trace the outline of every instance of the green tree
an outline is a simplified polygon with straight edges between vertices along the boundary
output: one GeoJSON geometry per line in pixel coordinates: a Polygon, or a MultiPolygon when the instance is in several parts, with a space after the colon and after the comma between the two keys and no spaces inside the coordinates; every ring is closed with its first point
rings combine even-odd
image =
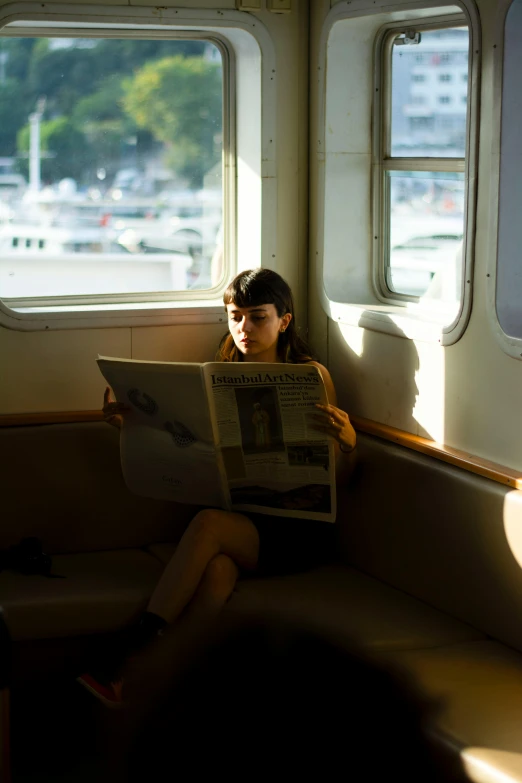
{"type": "Polygon", "coordinates": [[[94,165],[91,174],[94,175],[94,169],[104,168],[110,179],[121,166],[122,156],[127,141],[132,138],[134,142],[134,153],[137,166],[141,165],[141,160],[151,154],[153,144],[152,133],[138,128],[132,117],[124,111],[122,105],[124,92],[121,74],[113,74],[102,80],[97,91],[81,99],[77,104],[71,117],[72,122],[77,128],[81,128],[91,147],[94,165]]]}
{"type": "Polygon", "coordinates": [[[78,100],[71,115],[72,120],[79,126],[86,122],[101,122],[115,120],[126,121],[127,125],[135,128],[135,124],[123,111],[122,102],[124,94],[121,74],[114,74],[103,79],[98,83],[96,91],[78,100]]]}
{"type": "Polygon", "coordinates": [[[28,77],[28,72],[33,50],[38,40],[34,38],[2,38],[0,41],[0,51],[7,54],[6,65],[6,74],[8,78],[16,79],[20,81],[20,86],[23,86],[28,77]]]}
{"type": "MultiPolygon", "coordinates": [[[[169,56],[199,60],[208,46],[207,42],[195,40],[68,39],[6,38],[0,40],[0,109],[3,119],[0,135],[0,156],[13,156],[17,148],[23,154],[18,166],[21,172],[27,174],[28,128],[18,137],[41,96],[46,96],[45,120],[42,124],[42,142],[47,123],[62,120],[58,126],[52,126],[52,144],[47,138],[48,149],[42,149],[54,158],[42,158],[42,176],[47,180],[65,176],[64,167],[76,180],[81,170],[83,183],[96,181],[96,168],[105,168],[109,176],[132,159],[142,168],[149,157],[156,154],[165,135],[145,125],[139,125],[122,102],[128,91],[122,87],[122,81],[131,74],[141,72],[146,63],[157,63],[169,56]],[[64,150],[71,151],[71,160],[66,160],[64,150]],[[70,144],[64,137],[70,131],[70,144]],[[63,136],[58,138],[58,128],[63,136]]],[[[169,138],[170,161],[175,168],[200,178],[200,172],[190,163],[204,150],[213,150],[213,134],[221,132],[220,100],[216,112],[210,103],[197,106],[192,114],[191,131],[178,133],[176,146],[169,138]],[[203,114],[209,109],[207,131],[203,128],[205,117],[195,118],[198,111],[203,114]],[[212,111],[217,119],[213,123],[212,111]]],[[[202,170],[206,168],[211,154],[206,153],[202,170]]],[[[218,78],[217,94],[222,89],[218,78]]]]}
{"type": "Polygon", "coordinates": [[[84,49],[78,41],[74,46],[59,48],[52,48],[48,39],[39,39],[32,51],[28,72],[28,84],[35,101],[40,96],[45,95],[47,99],[47,110],[52,116],[69,115],[80,98],[94,91],[101,74],[101,66],[96,57],[96,46],[84,49]]]}
{"type": "Polygon", "coordinates": [[[222,125],[222,77],[220,65],[202,58],[177,55],[148,63],[136,73],[133,79],[124,81],[124,91],[123,106],[139,127],[149,130],[157,140],[164,142],[168,148],[168,162],[176,173],[189,179],[193,187],[201,187],[204,174],[219,160],[222,125]]]}
{"type": "Polygon", "coordinates": [[[103,73],[123,73],[128,74],[139,69],[148,61],[160,59],[178,54],[185,57],[202,55],[207,44],[203,41],[193,40],[166,40],[104,39],[98,42],[96,50],[98,61],[103,63],[103,73]]]}
{"type": "MultiPolygon", "coordinates": [[[[55,119],[41,122],[40,131],[40,148],[43,153],[41,163],[41,173],[43,181],[53,182],[69,177],[80,180],[85,169],[92,162],[92,154],[84,134],[75,127],[68,118],[61,117],[55,119]]],[[[27,125],[19,131],[17,139],[19,154],[24,157],[25,169],[24,174],[28,175],[28,157],[30,142],[30,129],[27,125]]]]}
{"type": "Polygon", "coordinates": [[[20,97],[20,92],[17,80],[13,79],[6,79],[0,86],[0,115],[2,119],[0,126],[0,156],[4,156],[11,157],[16,155],[17,149],[17,135],[19,128],[27,122],[29,112],[20,97]]]}
{"type": "Polygon", "coordinates": [[[25,77],[34,101],[41,95],[46,95],[48,111],[51,115],[70,114],[78,100],[98,91],[111,76],[122,77],[139,69],[145,62],[163,57],[170,54],[200,54],[205,44],[201,41],[193,41],[93,39],[74,39],[61,46],[56,46],[51,39],[36,39],[34,46],[25,49],[28,58],[25,77]]]}
{"type": "Polygon", "coordinates": [[[35,102],[28,87],[27,80],[28,66],[36,39],[2,38],[0,42],[0,55],[2,60],[0,84],[0,114],[2,121],[0,128],[0,156],[13,157],[16,153],[16,138],[18,130],[26,123],[30,112],[34,110],[35,102]]]}
{"type": "Polygon", "coordinates": [[[121,105],[123,96],[122,78],[120,74],[114,74],[101,81],[97,91],[83,98],[77,102],[71,117],[73,124],[78,128],[82,128],[92,151],[96,168],[102,167],[112,174],[117,169],[121,151],[122,139],[136,133],[136,126],[132,119],[125,114],[121,105]]]}

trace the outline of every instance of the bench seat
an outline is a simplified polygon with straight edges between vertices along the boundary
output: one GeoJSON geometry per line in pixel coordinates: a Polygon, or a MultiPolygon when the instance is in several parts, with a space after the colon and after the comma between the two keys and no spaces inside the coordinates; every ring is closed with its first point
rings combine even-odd
{"type": "Polygon", "coordinates": [[[422,688],[440,703],[439,729],[441,739],[461,753],[470,777],[478,783],[492,783],[522,780],[522,656],[518,652],[491,640],[482,640],[430,649],[395,652],[387,657],[413,674],[422,688]]]}
{"type": "MultiPolygon", "coordinates": [[[[298,574],[270,577],[241,579],[227,607],[227,612],[236,614],[263,613],[285,616],[292,620],[323,629],[327,632],[344,638],[348,642],[355,640],[371,650],[403,650],[418,649],[486,638],[484,634],[467,624],[377,580],[343,564],[333,564],[298,574]]],[[[149,546],[149,550],[165,565],[170,559],[175,549],[174,545],[166,543],[149,546]]]]}
{"type": "Polygon", "coordinates": [[[247,614],[253,611],[283,616],[318,628],[348,644],[353,640],[370,650],[416,650],[482,639],[485,635],[470,626],[414,598],[356,570],[342,565],[330,565],[309,572],[288,576],[241,580],[228,606],[228,611],[247,614]]]}
{"type": "Polygon", "coordinates": [[[137,549],[129,549],[53,556],[53,573],[66,578],[47,578],[37,575],[28,576],[10,571],[0,573],[0,600],[5,612],[11,635],[14,641],[60,638],[117,631],[130,624],[145,608],[149,597],[162,572],[162,564],[147,552],[137,549]]]}
{"type": "MultiPolygon", "coordinates": [[[[483,634],[470,626],[374,579],[343,565],[332,565],[295,575],[267,578],[240,579],[227,610],[236,613],[273,612],[322,627],[349,640],[354,639],[371,648],[387,650],[404,650],[445,645],[484,638],[483,634]]],[[[52,572],[66,578],[49,579],[39,576],[27,576],[7,571],[0,574],[0,594],[14,641],[59,638],[117,631],[129,625],[146,606],[149,597],[175,547],[167,544],[150,547],[151,551],[129,550],[54,556],[52,572]]]]}
{"type": "MultiPolygon", "coordinates": [[[[347,491],[340,491],[338,564],[291,576],[241,579],[227,607],[228,613],[273,612],[323,628],[341,640],[353,640],[410,671],[428,692],[443,701],[438,733],[446,745],[463,754],[471,779],[479,783],[522,782],[522,535],[522,493],[395,445],[361,434],[358,439],[358,472],[347,491]]],[[[53,571],[67,579],[50,579],[7,572],[0,573],[0,597],[14,641],[19,676],[31,678],[51,663],[73,673],[90,645],[96,646],[131,623],[144,608],[175,546],[159,542],[178,539],[195,509],[133,497],[125,488],[120,473],[117,433],[103,424],[35,426],[0,432],[0,449],[18,458],[8,460],[2,479],[6,521],[0,528],[0,548],[11,546],[28,534],[41,537],[45,550],[53,555],[53,571]],[[28,493],[19,465],[36,478],[28,493]]]]}

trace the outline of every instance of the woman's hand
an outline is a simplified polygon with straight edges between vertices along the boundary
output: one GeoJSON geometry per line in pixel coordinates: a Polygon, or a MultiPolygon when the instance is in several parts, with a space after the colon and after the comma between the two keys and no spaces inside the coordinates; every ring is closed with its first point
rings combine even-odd
{"type": "Polygon", "coordinates": [[[348,414],[344,411],[331,404],[324,405],[319,403],[315,406],[321,413],[314,415],[314,419],[317,423],[315,428],[333,438],[338,444],[343,453],[349,453],[356,447],[356,433],[350,421],[348,414]]]}
{"type": "Polygon", "coordinates": [[[102,410],[105,421],[115,427],[120,428],[123,420],[122,413],[129,410],[124,404],[112,400],[111,397],[110,387],[106,387],[104,394],[103,406],[102,410]]]}

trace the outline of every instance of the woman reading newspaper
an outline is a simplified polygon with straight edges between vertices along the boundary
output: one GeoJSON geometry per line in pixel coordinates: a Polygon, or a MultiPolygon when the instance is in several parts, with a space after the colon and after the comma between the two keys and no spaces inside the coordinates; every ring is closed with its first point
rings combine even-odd
{"type": "MultiPolygon", "coordinates": [[[[183,621],[206,627],[216,617],[230,597],[240,573],[271,574],[297,572],[325,562],[334,555],[334,525],[309,519],[282,518],[259,514],[244,514],[206,507],[197,513],[186,529],[150,600],[147,610],[132,633],[129,654],[145,646],[183,616],[183,621]]],[[[295,324],[293,298],[290,286],[276,273],[267,269],[255,269],[240,273],[229,285],[223,296],[230,326],[219,347],[218,360],[225,362],[247,362],[313,364],[320,370],[326,390],[328,405],[317,405],[314,427],[334,439],[337,477],[347,478],[351,472],[355,458],[356,435],[347,414],[336,406],[336,392],[328,370],[313,359],[295,324]]],[[[107,671],[83,675],[78,680],[108,705],[118,705],[122,700],[122,681],[108,661],[107,671]]],[[[103,412],[108,423],[120,427],[126,409],[122,404],[112,401],[108,387],[104,399],[103,412]]],[[[257,410],[254,423],[259,429],[260,423],[257,410]]],[[[263,437],[267,437],[267,421],[263,425],[263,437]]]]}

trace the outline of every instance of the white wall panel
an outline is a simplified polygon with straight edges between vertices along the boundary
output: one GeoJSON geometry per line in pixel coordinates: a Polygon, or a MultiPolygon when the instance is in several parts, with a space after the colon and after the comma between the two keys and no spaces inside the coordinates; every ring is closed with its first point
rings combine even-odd
{"type": "Polygon", "coordinates": [[[131,358],[131,332],[129,328],[46,332],[19,332],[0,328],[0,364],[1,368],[0,397],[0,412],[4,414],[10,413],[88,410],[101,409],[103,393],[106,384],[97,367],[96,360],[98,354],[127,358],[131,358]]]}
{"type": "Polygon", "coordinates": [[[204,362],[213,361],[221,338],[227,329],[226,319],[225,317],[222,324],[214,324],[136,328],[132,329],[132,359],[159,361],[204,362]]]}
{"type": "Polygon", "coordinates": [[[328,152],[325,157],[324,249],[324,283],[327,296],[334,301],[365,302],[371,279],[370,271],[366,261],[371,255],[372,249],[371,226],[371,155],[366,153],[332,153],[328,152]],[[349,232],[338,229],[347,226],[351,227],[349,232]]]}

